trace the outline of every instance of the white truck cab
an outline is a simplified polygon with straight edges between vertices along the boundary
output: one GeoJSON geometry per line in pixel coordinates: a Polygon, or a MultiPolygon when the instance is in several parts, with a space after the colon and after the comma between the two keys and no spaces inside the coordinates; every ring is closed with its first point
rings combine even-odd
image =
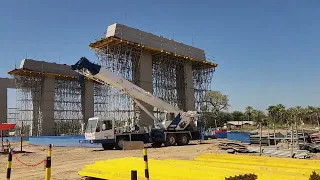
{"type": "Polygon", "coordinates": [[[114,147],[117,149],[122,149],[123,147],[123,142],[126,141],[141,141],[148,142],[150,141],[149,134],[143,129],[136,125],[133,126],[128,128],[123,129],[115,127],[115,120],[104,117],[93,117],[88,119],[88,121],[85,132],[85,139],[91,143],[97,143],[102,144],[103,148],[106,149],[113,149],[114,147]]]}
{"type": "Polygon", "coordinates": [[[115,139],[115,133],[114,120],[103,117],[93,117],[88,119],[88,123],[86,127],[85,133],[85,137],[87,140],[104,139],[115,139]]]}

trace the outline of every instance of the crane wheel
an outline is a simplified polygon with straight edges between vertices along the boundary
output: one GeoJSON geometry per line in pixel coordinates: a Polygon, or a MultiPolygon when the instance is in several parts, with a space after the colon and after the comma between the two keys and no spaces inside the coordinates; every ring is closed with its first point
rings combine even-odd
{"type": "Polygon", "coordinates": [[[188,144],[190,140],[190,136],[187,134],[180,134],[179,136],[178,134],[177,141],[177,145],[181,146],[186,145],[188,144]]]}
{"type": "Polygon", "coordinates": [[[176,143],[176,136],[172,134],[167,134],[166,137],[165,144],[164,142],[165,146],[174,146],[176,143]]]}
{"type": "Polygon", "coordinates": [[[118,150],[122,150],[123,148],[123,144],[126,140],[127,141],[129,140],[125,137],[118,137],[116,141],[115,148],[118,150]]]}

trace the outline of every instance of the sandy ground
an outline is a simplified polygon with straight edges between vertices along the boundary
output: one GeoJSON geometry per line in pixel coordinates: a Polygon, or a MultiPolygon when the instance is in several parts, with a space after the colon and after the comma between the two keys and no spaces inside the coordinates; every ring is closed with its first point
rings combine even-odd
{"type": "MultiPolygon", "coordinates": [[[[113,150],[103,151],[102,148],[68,147],[53,147],[52,156],[52,180],[78,180],[85,179],[78,175],[78,171],[83,168],[87,164],[91,164],[98,160],[103,160],[115,158],[131,156],[142,157],[142,151],[140,150],[123,151],[119,150],[113,150]]],[[[224,140],[209,140],[202,144],[194,142],[187,146],[177,146],[157,148],[152,148],[148,149],[148,157],[154,159],[183,159],[190,160],[203,153],[209,152],[220,153],[226,153],[226,151],[220,150],[218,148],[218,143],[224,140]]],[[[11,177],[12,180],[43,180],[45,176],[45,172],[44,163],[34,167],[30,167],[23,165],[13,158],[12,172],[11,177]]],[[[48,147],[42,146],[32,146],[25,143],[23,150],[32,153],[27,153],[15,154],[22,161],[29,164],[33,164],[45,159],[48,147]]],[[[0,179],[5,179],[7,162],[7,155],[0,154],[0,179]]],[[[313,158],[320,159],[320,152],[313,158]]],[[[16,149],[20,149],[18,145],[16,143],[16,149]]]]}
{"type": "MultiPolygon", "coordinates": [[[[128,151],[114,150],[103,151],[102,148],[91,148],[79,147],[75,148],[71,147],[53,147],[52,154],[52,180],[78,180],[83,179],[78,175],[78,171],[83,168],[87,164],[91,164],[98,160],[104,160],[114,158],[131,156],[142,157],[142,150],[132,150],[128,151]]],[[[197,142],[192,142],[190,145],[181,147],[177,146],[157,148],[152,148],[148,149],[148,157],[154,159],[165,159],[169,158],[178,159],[192,159],[205,152],[212,152],[225,153],[225,151],[219,150],[217,146],[218,140],[207,140],[204,144],[200,144],[197,142]]],[[[43,180],[45,175],[44,163],[34,167],[30,167],[23,165],[13,158],[12,172],[11,174],[12,180],[43,180]]],[[[25,144],[22,149],[32,153],[16,154],[16,155],[22,162],[29,164],[33,164],[43,160],[46,156],[48,147],[42,146],[33,146],[25,144]]],[[[0,179],[5,179],[7,162],[7,155],[0,154],[0,179]]],[[[16,150],[20,149],[18,144],[16,146],[16,150]]]]}

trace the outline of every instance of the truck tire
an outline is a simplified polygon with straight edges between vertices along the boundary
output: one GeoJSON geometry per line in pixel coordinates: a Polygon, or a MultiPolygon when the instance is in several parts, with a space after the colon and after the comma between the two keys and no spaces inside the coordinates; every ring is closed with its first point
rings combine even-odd
{"type": "Polygon", "coordinates": [[[123,143],[124,141],[128,141],[129,140],[125,137],[120,137],[122,136],[118,137],[116,141],[115,148],[118,150],[122,150],[123,148],[123,143]]]}
{"type": "Polygon", "coordinates": [[[165,144],[164,142],[165,146],[174,146],[176,143],[176,136],[172,134],[168,134],[166,135],[165,144]]]}
{"type": "Polygon", "coordinates": [[[112,150],[114,148],[114,144],[111,144],[103,143],[102,146],[104,150],[112,150]]]}
{"type": "Polygon", "coordinates": [[[188,144],[190,140],[190,136],[187,134],[180,134],[179,136],[178,134],[177,141],[177,145],[181,146],[186,145],[188,144]]]}

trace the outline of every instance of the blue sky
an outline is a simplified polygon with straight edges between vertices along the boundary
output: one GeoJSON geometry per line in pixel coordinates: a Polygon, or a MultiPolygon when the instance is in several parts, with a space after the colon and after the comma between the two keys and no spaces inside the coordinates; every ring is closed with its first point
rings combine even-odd
{"type": "MultiPolygon", "coordinates": [[[[154,1],[126,1],[122,0],[114,1],[105,1],[101,0],[89,1],[79,0],[75,1],[67,0],[44,1],[36,0],[5,0],[0,2],[0,77],[8,77],[7,72],[15,67],[24,57],[47,61],[70,64],[76,62],[80,57],[85,56],[93,60],[95,56],[93,51],[89,49],[88,44],[101,37],[109,25],[117,22],[167,37],[176,39],[178,41],[196,46],[205,50],[206,54],[216,57],[216,61],[219,65],[212,81],[212,89],[229,95],[231,110],[242,110],[248,105],[264,110],[271,104],[281,103],[287,106],[305,105],[319,105],[320,93],[320,32],[320,1],[314,0],[305,1],[287,0],[278,1],[274,0],[264,1],[260,0],[198,1],[154,1]]],[[[14,106],[14,92],[10,90],[9,95],[10,101],[8,106],[14,106]]]]}

